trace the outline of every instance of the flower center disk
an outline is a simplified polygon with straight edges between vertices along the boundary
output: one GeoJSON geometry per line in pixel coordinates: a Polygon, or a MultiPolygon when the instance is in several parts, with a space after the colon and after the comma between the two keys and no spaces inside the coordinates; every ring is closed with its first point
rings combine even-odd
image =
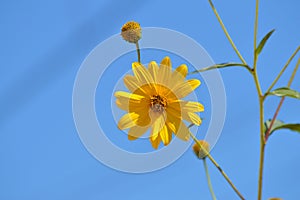
{"type": "Polygon", "coordinates": [[[166,99],[161,97],[162,96],[157,95],[153,95],[150,100],[150,102],[151,106],[150,104],[151,109],[153,112],[162,113],[165,109],[167,105],[167,103],[166,99]]]}

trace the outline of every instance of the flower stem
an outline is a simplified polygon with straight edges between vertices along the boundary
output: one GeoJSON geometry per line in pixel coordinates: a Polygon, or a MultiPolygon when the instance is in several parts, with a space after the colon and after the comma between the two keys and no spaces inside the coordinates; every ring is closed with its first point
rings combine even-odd
{"type": "MultiPolygon", "coordinates": [[[[240,199],[244,200],[245,199],[235,186],[224,171],[222,169],[219,165],[209,153],[210,152],[206,152],[205,148],[202,148],[202,146],[195,136],[190,132],[190,134],[192,138],[198,146],[202,149],[203,149],[204,153],[208,155],[207,156],[210,160],[215,166],[223,176],[229,184],[240,198],[240,199]]],[[[190,128],[192,125],[192,124],[188,127],[190,128]]]]}
{"type": "Polygon", "coordinates": [[[139,64],[141,61],[140,50],[138,41],[134,44],[136,44],[136,48],[138,59],[139,64]]]}
{"type": "Polygon", "coordinates": [[[266,96],[272,89],[282,75],[289,65],[290,63],[299,51],[300,50],[300,46],[298,46],[298,47],[291,56],[286,63],[277,76],[270,86],[267,90],[264,96],[266,97],[266,96]]]}
{"type": "Polygon", "coordinates": [[[208,0],[211,7],[221,26],[227,38],[237,55],[239,57],[243,64],[247,65],[246,61],[244,59],[238,50],[230,36],[226,28],[215,7],[214,6],[214,5],[211,0],[208,0]]]}
{"type": "Polygon", "coordinates": [[[209,174],[208,167],[206,162],[206,158],[204,158],[203,161],[205,172],[206,173],[207,181],[211,195],[213,200],[216,200],[216,196],[215,196],[211,182],[210,176],[209,174]]]}

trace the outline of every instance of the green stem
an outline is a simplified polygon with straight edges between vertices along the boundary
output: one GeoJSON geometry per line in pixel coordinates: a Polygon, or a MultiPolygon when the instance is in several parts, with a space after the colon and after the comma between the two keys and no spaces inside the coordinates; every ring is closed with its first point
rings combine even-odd
{"type": "Polygon", "coordinates": [[[265,147],[264,129],[264,112],[263,99],[260,95],[259,101],[260,115],[260,160],[259,169],[258,186],[258,200],[261,200],[262,196],[262,192],[263,176],[264,161],[265,147]]]}
{"type": "Polygon", "coordinates": [[[293,81],[297,71],[298,71],[300,63],[300,58],[299,58],[294,69],[289,81],[287,87],[290,87],[293,81]]]}
{"type": "Polygon", "coordinates": [[[141,61],[140,50],[138,41],[134,44],[136,44],[136,49],[138,58],[138,62],[141,63],[141,61]]]}
{"type": "Polygon", "coordinates": [[[254,77],[255,84],[257,91],[258,96],[259,98],[263,98],[263,96],[260,84],[257,73],[257,70],[256,69],[252,71],[253,79],[254,77]]]}
{"type": "Polygon", "coordinates": [[[211,0],[208,0],[211,7],[221,26],[227,38],[237,55],[240,59],[242,62],[242,63],[246,65],[247,64],[246,62],[238,50],[230,36],[218,13],[211,0]]]}
{"type": "Polygon", "coordinates": [[[210,176],[209,174],[208,167],[206,162],[206,158],[204,158],[203,161],[204,166],[207,179],[207,181],[211,195],[213,200],[216,200],[216,196],[215,196],[211,182],[210,176]]]}
{"type": "MultiPolygon", "coordinates": [[[[206,151],[204,147],[203,149],[202,146],[195,136],[190,132],[190,134],[192,138],[195,142],[204,152],[210,160],[215,166],[223,176],[229,184],[240,198],[240,199],[244,200],[245,199],[235,186],[224,171],[222,169],[219,165],[213,158],[209,153],[209,152],[206,151]]],[[[194,125],[192,123],[189,127],[190,128],[192,126],[194,125]]]]}
{"type": "Polygon", "coordinates": [[[263,173],[264,163],[265,146],[264,129],[264,99],[258,77],[257,70],[257,66],[258,54],[256,53],[257,43],[257,36],[258,22],[258,18],[259,0],[256,0],[255,16],[254,29],[254,46],[253,53],[254,51],[253,71],[253,75],[255,82],[259,99],[260,127],[260,158],[259,167],[258,188],[258,200],[261,200],[262,196],[263,173]]]}
{"type": "Polygon", "coordinates": [[[257,56],[258,56],[256,52],[257,44],[257,35],[258,19],[258,12],[259,4],[259,0],[256,0],[255,18],[254,29],[254,56],[253,69],[256,70],[257,62],[257,56]]]}
{"type": "Polygon", "coordinates": [[[298,47],[291,56],[288,60],[284,66],[281,70],[280,72],[270,86],[267,90],[264,96],[266,97],[267,95],[272,89],[282,75],[289,65],[290,63],[299,51],[300,50],[300,46],[298,46],[298,47]]]}

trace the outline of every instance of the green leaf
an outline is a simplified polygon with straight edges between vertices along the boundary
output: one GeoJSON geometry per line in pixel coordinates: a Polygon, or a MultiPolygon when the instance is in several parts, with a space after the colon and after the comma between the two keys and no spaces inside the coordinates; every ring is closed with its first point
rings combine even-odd
{"type": "Polygon", "coordinates": [[[294,90],[291,89],[286,87],[281,87],[283,88],[279,88],[272,91],[267,94],[269,95],[273,95],[281,97],[286,96],[293,98],[300,99],[300,93],[298,91],[294,90]]]}
{"type": "MultiPolygon", "coordinates": [[[[300,134],[300,124],[296,123],[297,124],[286,124],[282,121],[278,120],[275,120],[273,124],[269,133],[269,136],[274,132],[277,130],[284,129],[288,129],[292,131],[299,132],[300,134]]],[[[268,120],[264,123],[265,127],[264,125],[264,129],[265,135],[270,126],[272,120],[268,120]]]]}
{"type": "Polygon", "coordinates": [[[241,63],[220,63],[222,64],[218,64],[203,68],[202,69],[191,72],[190,74],[193,74],[201,72],[208,71],[213,69],[217,69],[229,67],[244,67],[248,69],[249,70],[251,70],[249,66],[241,63]]]}
{"type": "Polygon", "coordinates": [[[272,30],[264,36],[264,37],[260,42],[258,46],[255,51],[256,55],[259,55],[261,52],[267,41],[273,33],[275,30],[274,28],[273,30],[272,30]]]}

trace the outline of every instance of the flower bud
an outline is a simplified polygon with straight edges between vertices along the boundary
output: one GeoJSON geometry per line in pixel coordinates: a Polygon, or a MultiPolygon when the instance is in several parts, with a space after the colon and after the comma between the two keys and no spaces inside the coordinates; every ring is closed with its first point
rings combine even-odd
{"type": "Polygon", "coordinates": [[[137,43],[138,41],[141,37],[141,28],[139,23],[132,21],[126,23],[122,26],[121,33],[121,34],[124,40],[131,43],[137,43]]]}
{"type": "Polygon", "coordinates": [[[209,153],[210,147],[209,143],[205,142],[207,141],[202,140],[198,140],[199,144],[200,142],[201,148],[196,142],[193,146],[193,150],[196,156],[200,159],[204,159],[207,155],[209,153]]]}

